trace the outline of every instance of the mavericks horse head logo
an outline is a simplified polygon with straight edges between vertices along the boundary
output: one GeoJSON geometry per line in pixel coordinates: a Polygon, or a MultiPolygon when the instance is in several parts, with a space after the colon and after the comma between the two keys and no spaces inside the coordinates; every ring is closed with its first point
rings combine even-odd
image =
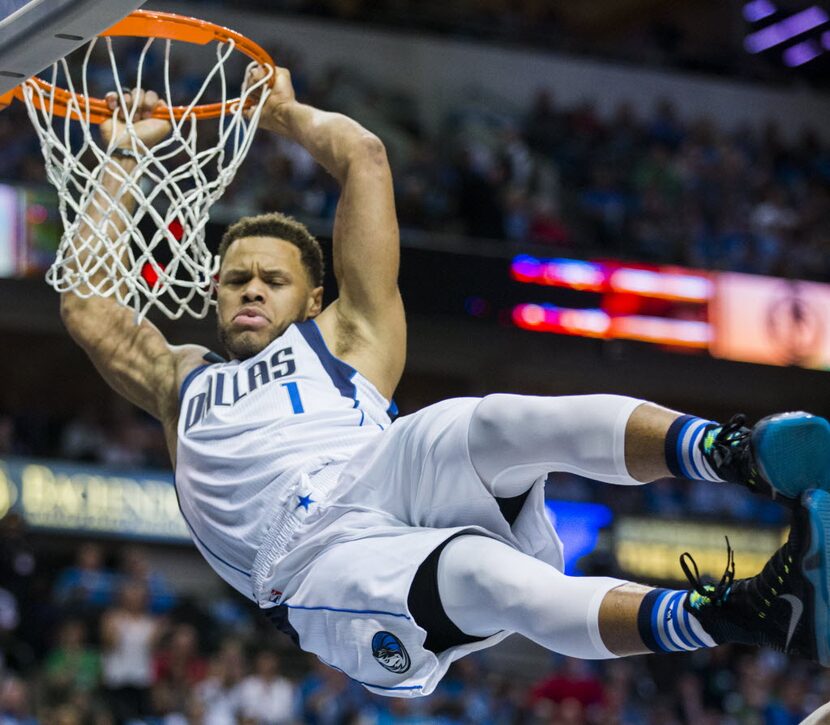
{"type": "Polygon", "coordinates": [[[411,662],[408,654],[402,643],[396,636],[389,632],[383,631],[379,631],[372,638],[372,649],[373,655],[380,665],[391,672],[398,673],[406,672],[410,667],[411,662]]]}

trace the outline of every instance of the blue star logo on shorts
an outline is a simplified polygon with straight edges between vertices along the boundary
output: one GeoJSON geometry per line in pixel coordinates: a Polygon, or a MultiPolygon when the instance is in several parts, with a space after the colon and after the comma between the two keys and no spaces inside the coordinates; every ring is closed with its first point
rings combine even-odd
{"type": "Polygon", "coordinates": [[[295,508],[303,507],[307,512],[311,504],[316,503],[316,501],[312,499],[310,493],[302,496],[297,496],[299,502],[295,508]]]}
{"type": "Polygon", "coordinates": [[[385,631],[379,631],[373,636],[371,644],[373,656],[380,665],[391,672],[398,673],[405,673],[410,667],[411,663],[409,655],[401,642],[396,636],[389,632],[385,631]]]}

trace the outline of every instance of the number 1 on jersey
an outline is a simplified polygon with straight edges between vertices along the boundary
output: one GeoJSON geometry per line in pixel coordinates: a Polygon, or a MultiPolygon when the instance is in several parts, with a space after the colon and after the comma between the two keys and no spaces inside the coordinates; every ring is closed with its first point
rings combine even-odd
{"type": "Polygon", "coordinates": [[[300,395],[298,385],[296,382],[286,382],[281,385],[287,390],[294,415],[304,413],[304,409],[300,395]]]}

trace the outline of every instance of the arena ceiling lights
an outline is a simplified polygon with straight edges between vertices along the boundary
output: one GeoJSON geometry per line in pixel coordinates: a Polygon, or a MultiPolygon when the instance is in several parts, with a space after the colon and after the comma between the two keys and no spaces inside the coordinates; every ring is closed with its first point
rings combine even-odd
{"type": "Polygon", "coordinates": [[[750,54],[774,53],[779,55],[781,62],[790,67],[803,66],[830,51],[830,13],[824,3],[813,4],[794,10],[786,8],[781,0],[751,0],[743,5],[742,14],[749,26],[749,31],[744,40],[744,47],[750,54]]]}

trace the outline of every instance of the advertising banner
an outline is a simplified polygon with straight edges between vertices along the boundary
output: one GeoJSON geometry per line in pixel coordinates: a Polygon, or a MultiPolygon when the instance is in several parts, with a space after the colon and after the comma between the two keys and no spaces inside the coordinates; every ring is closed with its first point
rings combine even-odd
{"type": "Polygon", "coordinates": [[[732,273],[720,273],[715,276],[716,292],[710,304],[710,317],[713,333],[710,351],[715,357],[774,365],[796,365],[807,368],[830,370],[830,285],[801,281],[732,273]]]}
{"type": "Polygon", "coordinates": [[[0,519],[10,511],[18,513],[32,530],[90,534],[170,542],[190,542],[188,531],[179,510],[172,473],[164,471],[128,471],[42,460],[7,457],[0,459],[0,519]]]}
{"type": "Polygon", "coordinates": [[[686,583],[679,561],[680,557],[685,551],[692,555],[702,573],[719,580],[727,563],[726,535],[735,552],[736,579],[756,575],[771,557],[786,540],[788,530],[777,527],[749,526],[731,522],[725,523],[685,520],[674,520],[650,517],[624,516],[615,521],[613,533],[613,550],[618,564],[624,573],[637,581],[686,583]]]}

